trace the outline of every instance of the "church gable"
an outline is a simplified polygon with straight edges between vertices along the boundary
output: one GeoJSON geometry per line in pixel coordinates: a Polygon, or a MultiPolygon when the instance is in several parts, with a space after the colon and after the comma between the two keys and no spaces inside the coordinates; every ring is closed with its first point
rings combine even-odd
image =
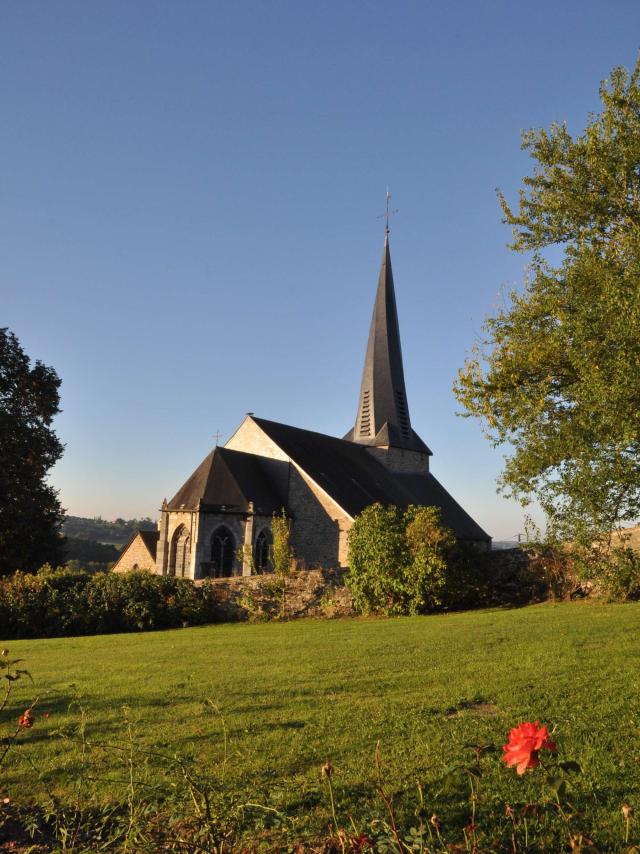
{"type": "Polygon", "coordinates": [[[250,413],[245,418],[242,423],[233,435],[225,444],[225,448],[244,452],[289,463],[290,458],[286,453],[261,426],[260,421],[250,413]]]}
{"type": "Polygon", "coordinates": [[[137,531],[123,549],[118,559],[114,565],[111,571],[120,572],[143,570],[154,571],[156,562],[156,553],[159,536],[158,531],[137,531]]]}

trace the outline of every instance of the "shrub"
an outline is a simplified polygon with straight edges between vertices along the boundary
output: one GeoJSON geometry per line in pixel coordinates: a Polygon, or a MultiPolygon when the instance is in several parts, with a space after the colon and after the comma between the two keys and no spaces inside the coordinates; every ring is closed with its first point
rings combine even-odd
{"type": "Polygon", "coordinates": [[[293,560],[293,553],[290,543],[290,535],[289,522],[283,509],[280,515],[273,514],[271,527],[273,540],[271,552],[271,563],[279,584],[281,600],[281,617],[284,618],[286,614],[286,589],[287,579],[291,571],[293,560]]]}
{"type": "Polygon", "coordinates": [[[357,517],[349,533],[348,557],[349,567],[346,582],[351,592],[355,608],[362,613],[376,612],[387,615],[424,613],[442,604],[442,595],[446,583],[447,555],[455,541],[453,533],[441,523],[439,508],[410,506],[404,513],[394,506],[384,507],[380,504],[372,504],[357,517]]]}
{"type": "Polygon", "coordinates": [[[207,583],[197,587],[190,579],[159,576],[147,572],[113,573],[88,573],[45,567],[36,575],[27,575],[19,572],[0,581],[0,622],[3,638],[48,637],[161,629],[215,622],[217,615],[217,599],[214,586],[207,583]]]}
{"type": "Polygon", "coordinates": [[[604,563],[598,577],[604,589],[611,598],[625,601],[640,599],[640,555],[629,546],[612,548],[607,559],[604,563]]]}

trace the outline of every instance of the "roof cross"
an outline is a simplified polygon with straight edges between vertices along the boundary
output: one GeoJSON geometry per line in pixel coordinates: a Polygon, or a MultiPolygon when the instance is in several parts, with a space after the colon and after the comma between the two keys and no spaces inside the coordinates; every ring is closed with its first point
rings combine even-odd
{"type": "Polygon", "coordinates": [[[216,441],[216,447],[218,444],[220,439],[224,434],[223,435],[220,431],[216,431],[216,432],[213,437],[216,441]]]}
{"type": "Polygon", "coordinates": [[[384,214],[377,217],[378,219],[385,218],[385,234],[388,235],[390,230],[389,227],[389,221],[391,216],[399,212],[397,208],[392,210],[390,205],[392,196],[387,187],[386,196],[386,210],[384,214]]]}

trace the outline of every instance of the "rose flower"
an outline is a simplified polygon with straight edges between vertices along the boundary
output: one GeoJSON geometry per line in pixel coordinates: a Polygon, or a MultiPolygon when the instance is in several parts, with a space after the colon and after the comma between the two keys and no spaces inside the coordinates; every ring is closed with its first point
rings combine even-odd
{"type": "Polygon", "coordinates": [[[537,719],[534,723],[525,722],[510,731],[508,743],[502,747],[505,752],[502,758],[507,766],[516,766],[517,775],[522,775],[529,768],[539,765],[538,754],[539,749],[546,749],[552,752],[556,752],[556,744],[548,739],[549,734],[546,726],[540,727],[537,719]]]}

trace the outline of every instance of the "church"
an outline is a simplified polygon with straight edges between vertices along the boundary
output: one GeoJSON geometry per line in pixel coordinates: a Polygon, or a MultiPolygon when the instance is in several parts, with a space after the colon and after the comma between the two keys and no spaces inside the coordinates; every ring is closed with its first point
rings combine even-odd
{"type": "Polygon", "coordinates": [[[347,566],[347,536],[355,517],[373,502],[405,508],[409,505],[435,505],[441,509],[442,520],[459,539],[490,550],[491,538],[450,495],[429,470],[430,449],[412,427],[407,400],[387,227],[354,427],[342,439],[264,419],[249,412],[224,447],[215,447],[195,470],[170,501],[164,500],[157,532],[139,532],[124,549],[113,570],[147,569],[159,574],[197,579],[246,575],[269,570],[272,515],[285,513],[290,525],[291,543],[298,568],[331,568],[347,566]]]}

